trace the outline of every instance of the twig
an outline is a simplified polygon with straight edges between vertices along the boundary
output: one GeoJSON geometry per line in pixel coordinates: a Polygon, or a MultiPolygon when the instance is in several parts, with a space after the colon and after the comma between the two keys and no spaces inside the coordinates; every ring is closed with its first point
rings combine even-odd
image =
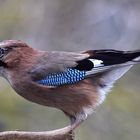
{"type": "Polygon", "coordinates": [[[74,140],[74,134],[71,130],[70,128],[72,127],[69,126],[67,127],[63,127],[65,128],[50,131],[36,132],[32,132],[16,131],[10,131],[0,132],[0,140],[74,140]]]}

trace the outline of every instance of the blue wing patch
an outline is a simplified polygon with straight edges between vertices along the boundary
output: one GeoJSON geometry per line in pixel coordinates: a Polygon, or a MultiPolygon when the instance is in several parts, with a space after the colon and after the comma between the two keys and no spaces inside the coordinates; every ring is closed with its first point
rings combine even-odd
{"type": "Polygon", "coordinates": [[[50,74],[41,80],[37,81],[37,83],[48,86],[58,86],[66,84],[73,84],[78,82],[84,79],[86,75],[86,72],[85,71],[81,71],[74,69],[69,69],[71,68],[67,69],[66,70],[66,71],[62,73],[58,73],[50,74]]]}

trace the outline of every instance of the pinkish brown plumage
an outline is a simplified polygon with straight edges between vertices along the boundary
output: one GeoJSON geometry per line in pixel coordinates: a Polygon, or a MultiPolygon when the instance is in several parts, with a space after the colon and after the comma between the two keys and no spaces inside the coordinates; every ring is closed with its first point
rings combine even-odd
{"type": "Polygon", "coordinates": [[[102,103],[103,100],[108,89],[112,86],[114,82],[118,79],[135,64],[139,62],[140,51],[131,51],[127,52],[112,50],[95,50],[87,51],[82,53],[74,52],[76,53],[68,52],[52,52],[42,51],[36,50],[30,47],[26,44],[19,41],[13,40],[9,40],[0,43],[0,75],[7,79],[16,92],[23,97],[30,101],[43,105],[57,108],[63,111],[70,118],[71,122],[71,128],[73,129],[86,119],[88,115],[92,113],[97,106],[102,103]],[[47,76],[44,83],[38,82],[39,81],[46,77],[47,76]],[[65,77],[68,75],[72,77],[65,77]],[[49,80],[52,82],[45,82],[49,80]],[[66,73],[70,70],[70,73],[66,73]]]}

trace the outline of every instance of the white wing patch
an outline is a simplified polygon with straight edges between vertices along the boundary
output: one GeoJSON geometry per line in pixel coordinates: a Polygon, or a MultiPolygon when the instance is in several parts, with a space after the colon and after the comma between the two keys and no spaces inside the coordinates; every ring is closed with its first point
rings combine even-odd
{"type": "Polygon", "coordinates": [[[104,66],[103,61],[102,60],[94,59],[89,59],[94,65],[94,67],[97,67],[104,66]]]}

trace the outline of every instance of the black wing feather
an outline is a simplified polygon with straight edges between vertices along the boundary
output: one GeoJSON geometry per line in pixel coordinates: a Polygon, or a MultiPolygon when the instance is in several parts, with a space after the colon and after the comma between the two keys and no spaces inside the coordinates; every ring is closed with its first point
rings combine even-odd
{"type": "Polygon", "coordinates": [[[140,50],[134,51],[122,51],[107,49],[109,50],[90,50],[83,53],[87,53],[91,56],[83,60],[79,61],[77,61],[78,65],[75,68],[75,69],[89,71],[94,68],[94,65],[92,61],[89,60],[93,59],[102,60],[105,67],[106,66],[120,64],[125,63],[129,61],[133,61],[136,58],[140,56],[140,50]]]}

